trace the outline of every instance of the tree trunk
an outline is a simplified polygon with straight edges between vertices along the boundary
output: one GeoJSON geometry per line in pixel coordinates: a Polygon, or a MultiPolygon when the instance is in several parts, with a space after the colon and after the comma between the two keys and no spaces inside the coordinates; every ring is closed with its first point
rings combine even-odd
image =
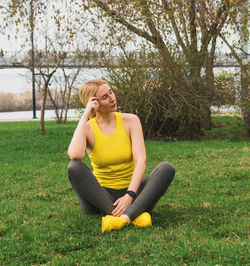
{"type": "Polygon", "coordinates": [[[30,13],[31,11],[30,18],[30,30],[31,30],[30,34],[31,46],[31,63],[32,81],[32,94],[33,112],[33,118],[37,118],[36,115],[36,100],[35,83],[35,54],[34,49],[35,51],[34,44],[34,13],[33,0],[31,0],[30,3],[30,13]]]}
{"type": "Polygon", "coordinates": [[[245,133],[246,137],[250,137],[250,97],[248,87],[248,75],[247,66],[241,68],[241,94],[242,108],[242,112],[244,121],[244,125],[245,133]]]}
{"type": "Polygon", "coordinates": [[[64,119],[63,123],[65,124],[67,121],[67,115],[69,107],[69,104],[66,105],[66,106],[64,119]]]}
{"type": "Polygon", "coordinates": [[[56,119],[56,123],[59,124],[63,121],[60,120],[62,120],[59,113],[59,108],[54,106],[55,108],[56,119]]]}
{"type": "Polygon", "coordinates": [[[44,115],[45,117],[45,108],[47,96],[49,83],[51,78],[55,72],[55,70],[54,70],[48,75],[47,76],[47,80],[44,79],[45,81],[42,92],[43,92],[42,98],[41,109],[40,126],[40,130],[42,134],[45,134],[44,115]]]}
{"type": "Polygon", "coordinates": [[[206,104],[204,107],[204,111],[205,111],[204,115],[204,119],[202,123],[202,127],[206,130],[210,130],[211,129],[213,124],[211,118],[211,111],[210,109],[211,105],[211,101],[214,85],[214,74],[213,70],[214,62],[214,55],[215,49],[211,49],[214,51],[209,55],[207,51],[204,55],[205,65],[206,73],[205,71],[206,80],[205,85],[203,89],[204,96],[206,97],[206,104]]]}
{"type": "Polygon", "coordinates": [[[46,82],[43,89],[43,92],[41,106],[41,110],[40,125],[40,130],[41,134],[45,134],[45,128],[44,119],[45,113],[45,109],[47,94],[47,89],[46,82]]]}

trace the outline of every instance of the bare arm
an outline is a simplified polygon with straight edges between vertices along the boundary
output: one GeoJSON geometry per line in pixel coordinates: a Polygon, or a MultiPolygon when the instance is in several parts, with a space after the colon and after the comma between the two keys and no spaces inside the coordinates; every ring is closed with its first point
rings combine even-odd
{"type": "Polygon", "coordinates": [[[71,160],[82,159],[84,156],[86,148],[87,142],[88,125],[87,123],[90,116],[94,114],[97,110],[99,105],[98,104],[95,97],[91,97],[80,120],[75,131],[72,139],[70,144],[68,148],[68,154],[71,160]]]}
{"type": "Polygon", "coordinates": [[[133,190],[131,191],[137,192],[138,189],[141,183],[142,179],[143,178],[146,166],[146,153],[145,149],[144,140],[141,124],[139,118],[136,116],[134,116],[131,127],[131,132],[132,150],[134,161],[135,167],[130,184],[128,188],[128,190],[133,190]]]}

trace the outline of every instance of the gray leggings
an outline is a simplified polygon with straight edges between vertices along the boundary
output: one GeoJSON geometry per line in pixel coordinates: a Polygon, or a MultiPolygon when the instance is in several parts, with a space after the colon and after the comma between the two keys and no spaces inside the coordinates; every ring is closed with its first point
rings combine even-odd
{"type": "MultiPolygon", "coordinates": [[[[81,208],[85,214],[88,214],[104,212],[106,214],[111,214],[114,209],[113,203],[117,198],[121,197],[125,194],[127,189],[118,190],[101,187],[99,183],[90,170],[81,160],[72,160],[68,166],[68,176],[73,188],[77,195],[81,208]]],[[[163,162],[157,166],[145,180],[141,184],[136,195],[136,197],[128,209],[123,213],[129,217],[131,221],[133,220],[144,211],[151,213],[157,202],[166,191],[174,177],[175,171],[174,167],[169,162],[163,162]]]]}

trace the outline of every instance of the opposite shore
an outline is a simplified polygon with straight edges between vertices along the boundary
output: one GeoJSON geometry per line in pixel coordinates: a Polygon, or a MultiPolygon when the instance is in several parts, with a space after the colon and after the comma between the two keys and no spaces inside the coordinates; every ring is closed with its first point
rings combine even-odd
{"type": "MultiPolygon", "coordinates": [[[[39,121],[40,117],[40,110],[37,110],[36,113],[36,117],[38,118],[33,118],[33,111],[23,111],[5,112],[0,112],[0,122],[6,122],[25,121],[39,121]]],[[[67,120],[78,120],[80,116],[79,111],[75,109],[69,109],[67,115],[67,120]]],[[[48,121],[52,120],[56,120],[55,110],[46,110],[45,113],[45,120],[48,121]]]]}
{"type": "MultiPolygon", "coordinates": [[[[33,111],[24,111],[4,112],[0,112],[0,122],[7,122],[28,121],[39,121],[40,119],[40,110],[36,110],[36,117],[38,118],[33,118],[33,111]]],[[[242,116],[237,107],[238,106],[222,106],[220,107],[214,106],[211,107],[212,116],[235,116],[242,117],[242,116]]],[[[74,109],[70,109],[68,110],[67,119],[68,121],[72,121],[79,120],[79,119],[81,115],[78,110],[74,109]]],[[[46,110],[45,113],[45,121],[51,121],[56,120],[55,110],[46,110]]]]}

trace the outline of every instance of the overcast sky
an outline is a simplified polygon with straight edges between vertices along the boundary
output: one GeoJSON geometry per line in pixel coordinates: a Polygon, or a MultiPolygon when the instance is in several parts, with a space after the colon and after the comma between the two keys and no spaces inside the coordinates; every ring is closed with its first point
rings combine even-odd
{"type": "MultiPolygon", "coordinates": [[[[0,69],[0,92],[4,91],[7,92],[11,92],[16,91],[14,92],[19,93],[31,87],[30,80],[28,77],[29,73],[29,71],[24,69],[0,69]]],[[[14,39],[15,32],[14,28],[11,30],[7,31],[6,30],[5,35],[0,34],[0,49],[3,49],[5,51],[11,51],[13,52],[20,51],[21,47],[21,45],[24,41],[27,36],[20,34],[19,33],[18,39],[14,39]],[[7,36],[9,33],[12,37],[11,40],[8,40],[7,36]]],[[[229,52],[228,48],[226,48],[226,46],[221,44],[219,39],[218,44],[219,46],[220,44],[220,51],[226,53],[224,52],[229,52]]],[[[88,72],[87,77],[91,78],[95,76],[94,72],[90,74],[88,72]]],[[[1,2],[5,2],[7,1],[0,0],[0,4],[1,2]]],[[[0,17],[0,26],[1,24],[1,15],[0,17]]],[[[53,24],[52,26],[50,25],[51,29],[53,29],[53,24]]],[[[27,45],[26,50],[29,49],[27,45]]],[[[43,37],[43,41],[44,43],[44,39],[43,37]]]]}
{"type": "MultiPolygon", "coordinates": [[[[31,73],[28,69],[12,68],[10,69],[0,69],[0,92],[18,94],[22,93],[27,90],[31,90],[31,73]]],[[[104,69],[97,69],[93,68],[91,69],[83,69],[80,74],[75,84],[77,87],[87,80],[100,77],[105,77],[106,75],[104,69]]],[[[60,71],[56,71],[55,77],[59,78],[60,76],[60,71]]],[[[75,70],[70,69],[65,71],[69,73],[75,70]]],[[[53,86],[53,81],[52,83],[52,88],[53,86]]]]}
{"type": "Polygon", "coordinates": [[[26,77],[30,74],[29,73],[27,69],[23,69],[14,68],[10,69],[0,69],[0,92],[9,92],[18,94],[23,92],[26,90],[30,89],[31,85],[30,80],[26,77]]]}

